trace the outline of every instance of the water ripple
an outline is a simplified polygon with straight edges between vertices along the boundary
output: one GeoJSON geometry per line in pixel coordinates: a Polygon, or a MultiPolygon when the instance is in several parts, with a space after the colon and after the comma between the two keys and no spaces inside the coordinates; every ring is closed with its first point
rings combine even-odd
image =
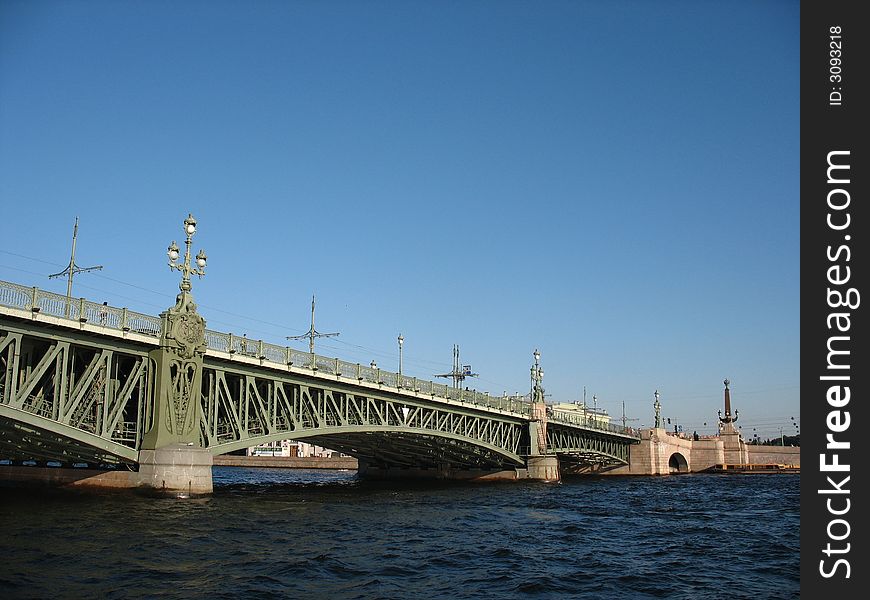
{"type": "Polygon", "coordinates": [[[0,551],[4,557],[0,597],[225,598],[265,594],[273,596],[342,599],[395,598],[588,598],[592,599],[717,598],[730,598],[799,598],[799,475],[691,476],[656,478],[568,478],[559,486],[528,483],[509,485],[359,481],[353,473],[215,468],[215,495],[192,501],[161,500],[134,495],[0,489],[0,551]]]}

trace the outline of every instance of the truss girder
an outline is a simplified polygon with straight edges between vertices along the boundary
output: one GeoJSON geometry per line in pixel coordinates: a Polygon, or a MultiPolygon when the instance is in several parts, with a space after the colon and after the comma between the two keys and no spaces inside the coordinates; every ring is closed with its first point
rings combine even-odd
{"type": "Polygon", "coordinates": [[[263,443],[285,439],[329,441],[326,446],[355,456],[393,464],[427,464],[438,459],[432,445],[442,445],[444,457],[453,461],[467,460],[471,464],[513,465],[522,463],[519,452],[526,425],[522,420],[440,403],[423,398],[392,397],[387,393],[378,394],[337,384],[333,388],[320,382],[270,374],[256,375],[248,372],[234,371],[226,365],[205,361],[202,403],[202,437],[204,444],[218,454],[263,443]]]}
{"type": "Polygon", "coordinates": [[[111,440],[93,434],[10,406],[0,405],[0,455],[3,459],[14,460],[56,461],[70,464],[75,463],[102,464],[135,463],[138,455],[137,451],[111,440]]]}
{"type": "MultiPolygon", "coordinates": [[[[455,466],[496,467],[521,465],[529,443],[528,421],[522,417],[440,400],[421,393],[413,397],[344,380],[330,381],[292,371],[286,372],[205,356],[201,392],[201,444],[217,454],[283,439],[307,440],[382,465],[427,467],[447,462],[455,466]]],[[[133,460],[153,417],[155,362],[147,354],[153,347],[132,341],[4,318],[0,322],[0,406],[3,410],[0,443],[0,458],[40,454],[45,459],[89,458],[103,462],[133,460]],[[71,448],[63,447],[66,438],[71,448]]],[[[547,448],[565,461],[590,465],[616,465],[628,462],[628,446],[637,440],[624,436],[551,422],[547,428],[547,448]]]]}
{"type": "Polygon", "coordinates": [[[598,470],[602,467],[609,468],[628,464],[629,458],[629,448],[635,440],[621,436],[607,436],[588,429],[565,427],[549,424],[547,430],[547,448],[549,452],[559,455],[561,460],[568,463],[577,463],[587,466],[593,470],[598,470]]]}
{"type": "Polygon", "coordinates": [[[3,413],[0,459],[53,460],[110,463],[134,460],[140,444],[144,418],[148,411],[151,371],[147,354],[133,345],[109,344],[102,338],[63,331],[35,331],[1,321],[0,326],[0,407],[3,413]],[[64,450],[62,439],[70,447],[64,450]]]}

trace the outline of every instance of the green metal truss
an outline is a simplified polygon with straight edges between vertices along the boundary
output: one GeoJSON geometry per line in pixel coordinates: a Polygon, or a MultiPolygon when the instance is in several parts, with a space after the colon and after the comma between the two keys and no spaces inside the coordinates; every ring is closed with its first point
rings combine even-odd
{"type": "MultiPolygon", "coordinates": [[[[528,406],[476,392],[467,395],[410,378],[390,379],[390,374],[317,356],[307,364],[288,350],[281,361],[269,362],[262,341],[253,353],[207,350],[202,371],[199,445],[217,454],[283,439],[302,440],[343,452],[379,466],[431,468],[447,464],[459,467],[492,469],[522,467],[530,447],[528,406]]],[[[146,434],[153,422],[157,365],[149,353],[157,346],[150,330],[137,332],[125,327],[112,331],[84,326],[83,317],[73,325],[37,317],[27,318],[4,308],[0,297],[0,459],[135,465],[146,434]]],[[[629,446],[638,439],[625,431],[551,420],[547,425],[547,454],[557,454],[563,462],[592,471],[628,463],[629,446]]],[[[118,323],[130,318],[125,310],[118,323]]]]}
{"type": "Polygon", "coordinates": [[[409,466],[435,466],[439,458],[439,446],[444,446],[443,453],[465,457],[474,466],[521,465],[520,448],[525,446],[526,422],[517,416],[450,404],[420,395],[405,394],[359,388],[359,384],[317,380],[293,374],[283,375],[206,358],[203,375],[202,426],[204,445],[218,454],[282,439],[306,440],[368,460],[383,462],[391,438],[404,454],[393,456],[393,463],[409,466]],[[409,438],[417,441],[413,445],[404,444],[409,438]]]}
{"type": "Polygon", "coordinates": [[[558,454],[562,462],[577,467],[570,470],[581,471],[598,471],[628,464],[630,445],[638,441],[633,439],[550,423],[547,428],[547,447],[549,451],[558,454]]]}

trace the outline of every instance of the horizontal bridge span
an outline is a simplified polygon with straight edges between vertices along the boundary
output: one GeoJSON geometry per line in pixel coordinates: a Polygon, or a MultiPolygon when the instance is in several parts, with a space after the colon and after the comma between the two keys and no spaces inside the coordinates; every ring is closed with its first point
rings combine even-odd
{"type": "MultiPolygon", "coordinates": [[[[531,450],[529,403],[450,388],[449,393],[411,378],[391,379],[383,372],[309,355],[311,365],[295,365],[292,352],[286,364],[244,352],[244,342],[237,352],[209,349],[203,358],[201,383],[192,396],[200,404],[193,442],[217,454],[280,439],[303,439],[383,465],[426,466],[438,461],[467,461],[468,465],[508,466],[520,463],[531,450]]],[[[97,326],[85,318],[77,322],[50,312],[44,302],[38,312],[3,307],[0,281],[0,422],[0,458],[82,459],[86,462],[134,462],[155,419],[157,377],[156,338],[145,333],[97,326]]],[[[570,423],[547,418],[546,452],[595,464],[627,463],[628,447],[637,439],[624,430],[598,428],[587,422],[570,423]]]]}
{"type": "MultiPolygon", "coordinates": [[[[322,381],[287,374],[265,377],[229,369],[234,366],[209,361],[204,365],[201,427],[205,444],[215,455],[269,441],[319,438],[331,440],[326,446],[359,457],[371,456],[370,448],[376,440],[384,444],[391,437],[419,440],[424,445],[434,440],[444,444],[465,448],[472,446],[491,463],[520,463],[519,448],[526,446],[527,426],[521,418],[463,406],[448,405],[424,398],[411,398],[382,391],[356,389],[340,382],[331,382],[327,385],[322,381]]],[[[421,447],[427,456],[432,453],[421,447]]]]}
{"type": "MultiPolygon", "coordinates": [[[[528,421],[531,414],[529,400],[518,396],[491,396],[487,393],[464,389],[327,357],[212,330],[205,330],[206,361],[230,361],[239,368],[251,368],[258,371],[291,372],[327,381],[334,380],[365,388],[386,389],[407,396],[423,396],[443,402],[477,406],[481,409],[522,416],[528,421]]],[[[69,301],[65,296],[0,280],[0,317],[5,315],[26,323],[31,331],[35,328],[49,329],[54,332],[64,329],[98,335],[108,345],[115,343],[136,343],[144,354],[158,346],[162,327],[161,318],[80,299],[69,301]]],[[[556,414],[549,417],[549,421],[599,431],[636,440],[636,433],[612,423],[601,423],[577,416],[556,414]]]]}
{"type": "MultiPolygon", "coordinates": [[[[218,331],[205,330],[206,356],[218,360],[227,360],[261,369],[304,372],[314,377],[328,379],[337,378],[360,385],[389,388],[410,394],[421,394],[452,401],[490,407],[496,410],[529,415],[529,401],[521,397],[491,396],[487,393],[454,387],[371,367],[322,356],[218,331]]],[[[142,345],[146,352],[158,346],[163,326],[161,318],[80,299],[69,301],[65,296],[0,280],[0,316],[5,315],[25,321],[31,326],[54,329],[63,328],[92,333],[108,339],[130,340],[142,345]]]]}
{"type": "Polygon", "coordinates": [[[559,455],[561,460],[570,463],[577,463],[593,470],[598,470],[628,464],[630,447],[636,440],[622,436],[606,435],[594,430],[562,426],[557,424],[549,424],[547,430],[547,445],[548,451],[559,455]]]}

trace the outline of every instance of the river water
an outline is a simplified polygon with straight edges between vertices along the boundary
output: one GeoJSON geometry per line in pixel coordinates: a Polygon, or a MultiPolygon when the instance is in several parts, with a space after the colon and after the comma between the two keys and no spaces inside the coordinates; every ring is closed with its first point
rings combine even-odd
{"type": "Polygon", "coordinates": [[[791,599],[799,597],[799,474],[687,475],[664,477],[582,477],[551,483],[367,482],[348,472],[214,467],[215,494],[207,498],[188,500],[157,499],[129,493],[92,493],[0,488],[0,598],[239,598],[256,597],[293,598],[591,598],[791,599]]]}

